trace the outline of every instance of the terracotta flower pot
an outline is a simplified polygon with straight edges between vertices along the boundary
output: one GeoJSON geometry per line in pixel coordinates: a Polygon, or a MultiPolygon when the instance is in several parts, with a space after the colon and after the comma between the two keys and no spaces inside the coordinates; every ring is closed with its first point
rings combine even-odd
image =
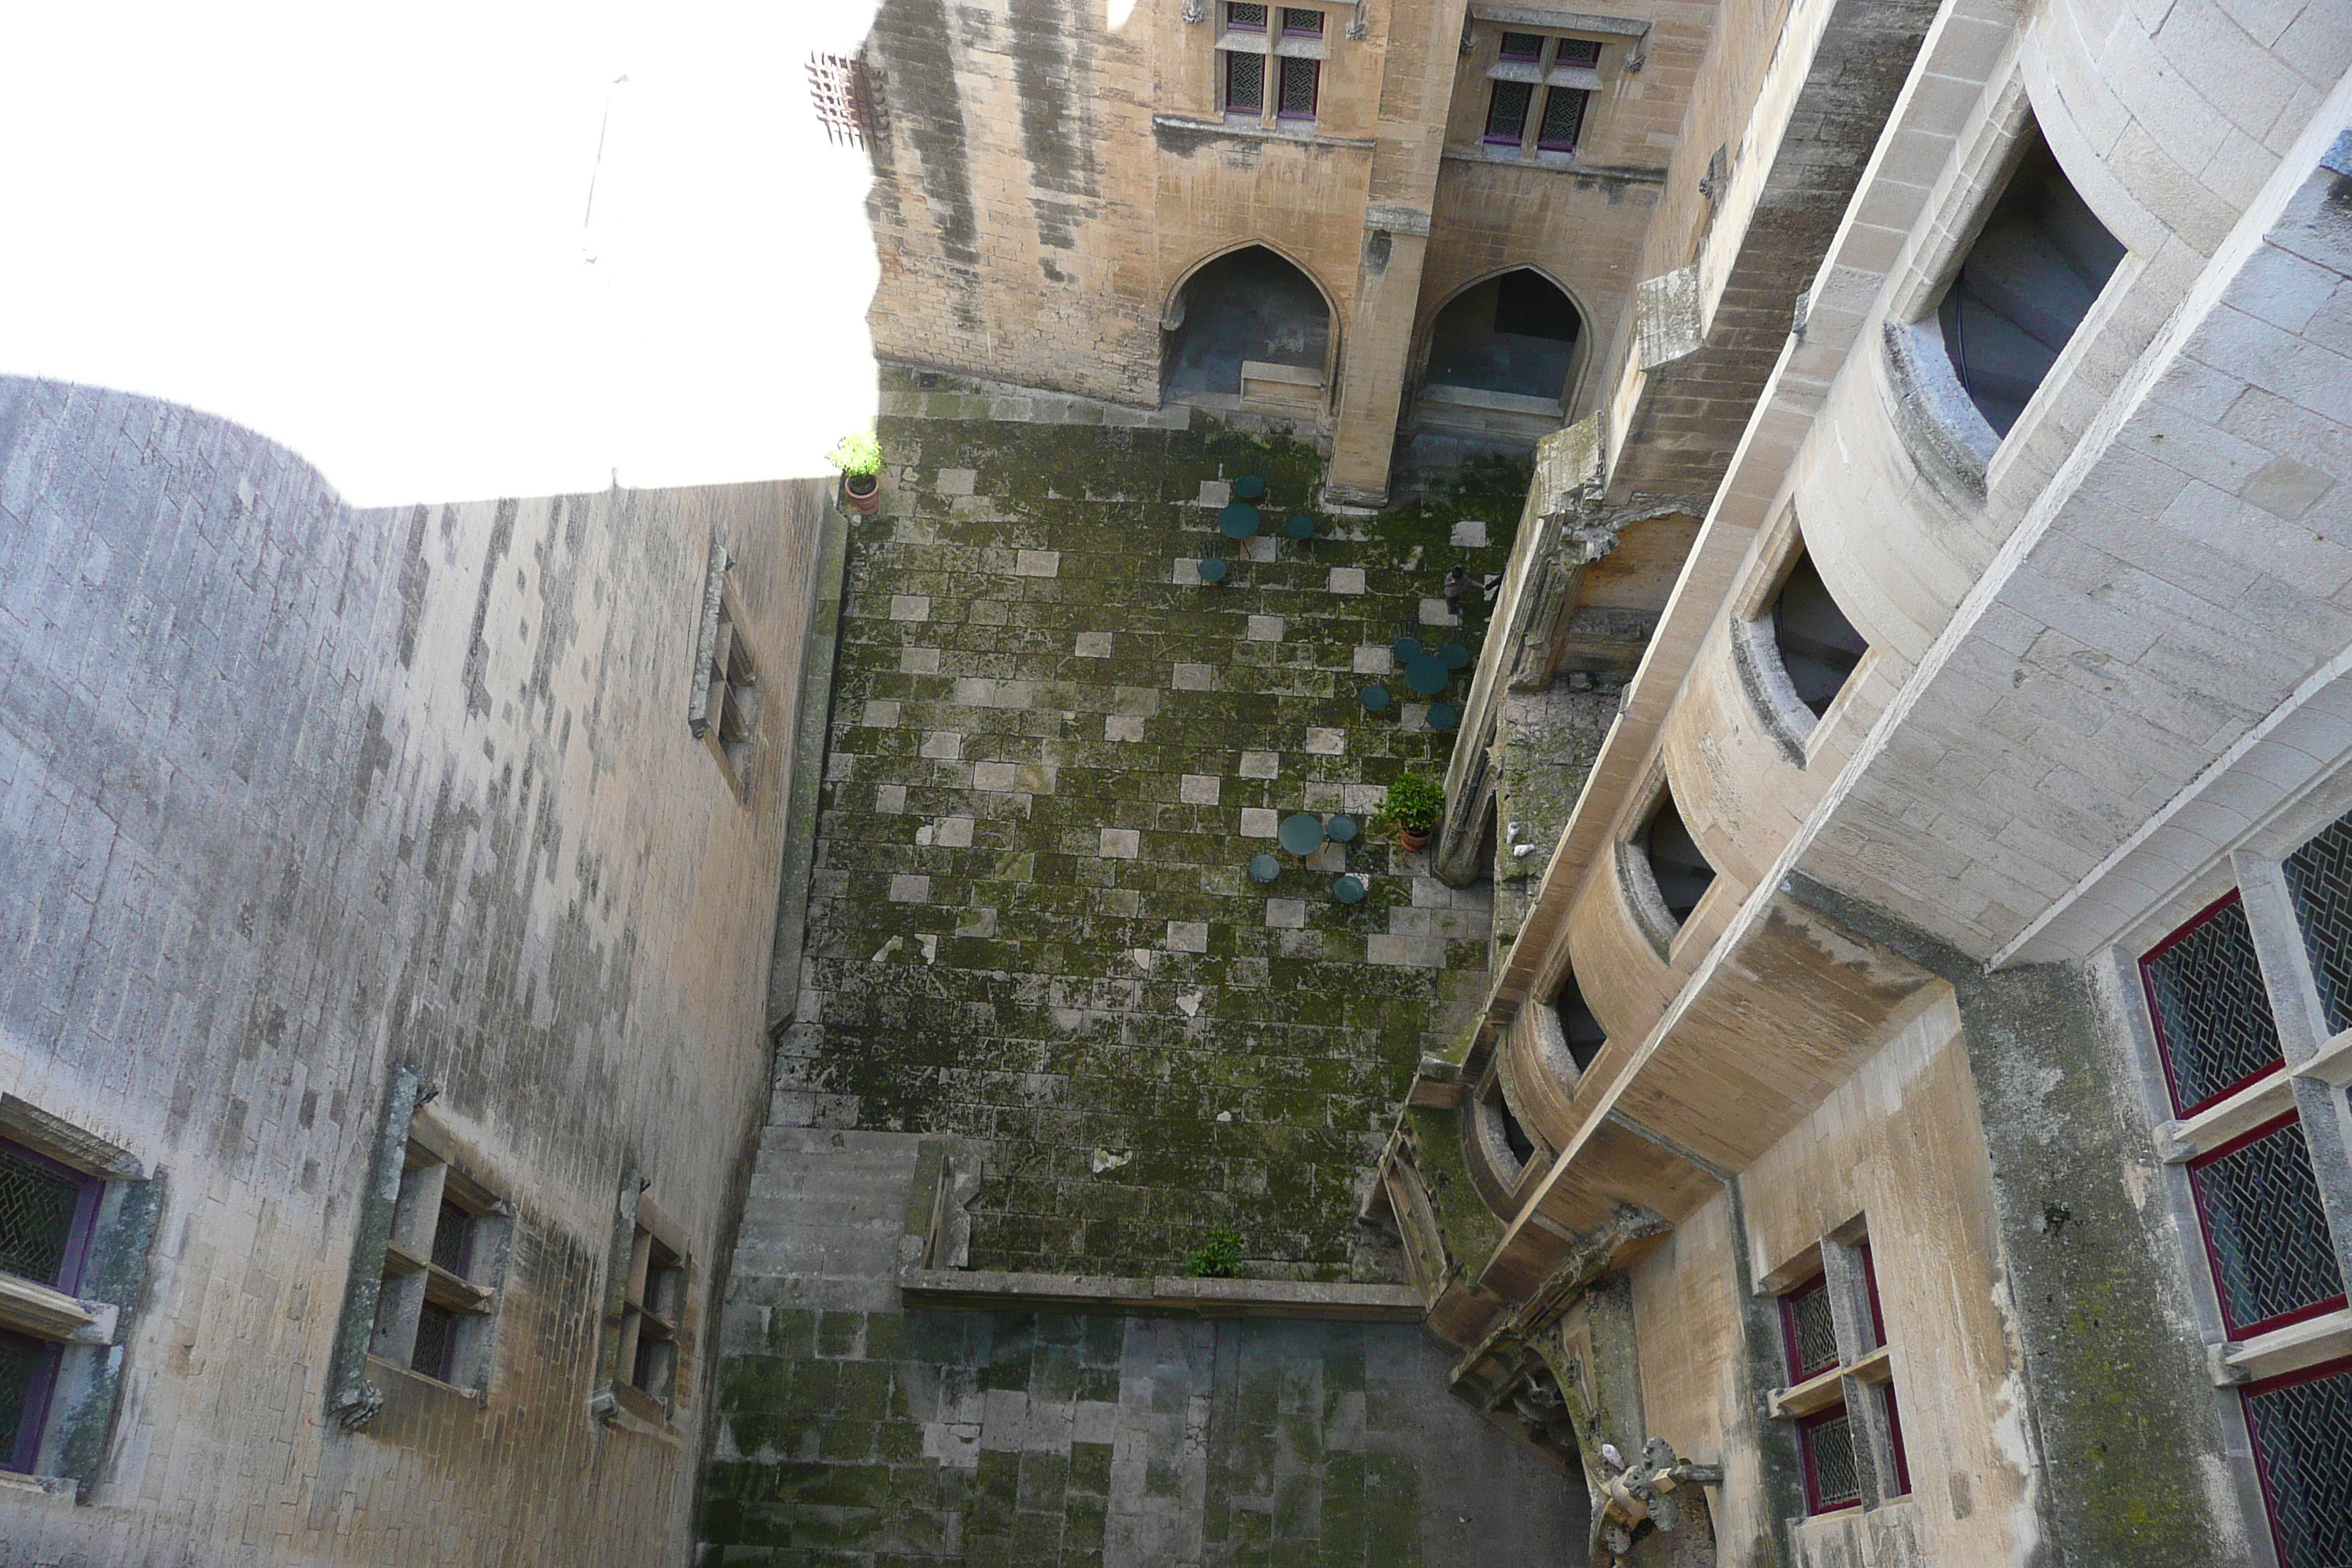
{"type": "Polygon", "coordinates": [[[1416,830],[1409,828],[1399,828],[1399,841],[1403,848],[1410,852],[1416,852],[1426,847],[1433,835],[1431,829],[1416,830]]]}
{"type": "Polygon", "coordinates": [[[860,516],[874,516],[879,510],[878,477],[872,475],[844,477],[844,491],[860,516]]]}

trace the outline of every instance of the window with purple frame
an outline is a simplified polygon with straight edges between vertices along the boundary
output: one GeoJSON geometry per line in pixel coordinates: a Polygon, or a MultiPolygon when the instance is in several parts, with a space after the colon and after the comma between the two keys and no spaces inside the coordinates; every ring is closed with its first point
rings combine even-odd
{"type": "Polygon", "coordinates": [[[1278,117],[1286,120],[1311,120],[1316,117],[1319,85],[1319,60],[1285,56],[1279,59],[1279,82],[1280,93],[1278,117]]]}
{"type": "Polygon", "coordinates": [[[1559,39],[1552,60],[1555,68],[1593,68],[1598,66],[1601,46],[1596,41],[1569,38],[1559,39]]]}
{"type": "MultiPolygon", "coordinates": [[[[13,1142],[0,1139],[0,1270],[70,1295],[78,1289],[103,1183],[13,1142]]],[[[28,1471],[36,1460],[60,1353],[57,1343],[11,1332],[0,1332],[0,1468],[28,1471]]]]}
{"type": "Polygon", "coordinates": [[[1233,50],[1224,54],[1225,70],[1225,111],[1229,114],[1258,115],[1263,112],[1265,56],[1233,50]]]}
{"type": "Polygon", "coordinates": [[[1225,5],[1225,24],[1228,30],[1264,32],[1267,27],[1268,7],[1264,5],[1234,3],[1225,5]]]}
{"type": "Polygon", "coordinates": [[[1572,153],[1577,147],[1589,93],[1581,89],[1551,86],[1546,89],[1545,106],[1538,137],[1538,147],[1544,151],[1572,153]]]}
{"type": "Polygon", "coordinates": [[[1483,140],[1488,145],[1519,146],[1524,140],[1526,124],[1534,90],[1531,83],[1499,79],[1492,82],[1489,108],[1483,140]]]}
{"type": "Polygon", "coordinates": [[[2352,1359],[2346,1359],[2249,1384],[2242,1392],[2278,1558],[2284,1568],[2336,1568],[2352,1562],[2352,1359]]]}
{"type": "Polygon", "coordinates": [[[1892,1487],[1885,1489],[1888,1496],[1906,1495],[1912,1490],[1895,1389],[1890,1382],[1879,1389],[1895,1473],[1892,1487]]]}
{"type": "Polygon", "coordinates": [[[1501,60],[1515,63],[1536,63],[1540,61],[1546,41],[1543,35],[1506,32],[1500,36],[1498,57],[1501,60]]]}
{"type": "Polygon", "coordinates": [[[1285,6],[1282,11],[1282,32],[1286,37],[1318,38],[1323,37],[1325,26],[1324,13],[1318,8],[1285,6]]]}

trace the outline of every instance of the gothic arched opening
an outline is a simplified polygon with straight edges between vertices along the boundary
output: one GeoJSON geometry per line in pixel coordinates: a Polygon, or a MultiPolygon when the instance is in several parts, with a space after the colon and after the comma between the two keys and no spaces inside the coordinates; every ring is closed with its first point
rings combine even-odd
{"type": "Polygon", "coordinates": [[[1431,328],[1423,394],[1441,388],[1546,401],[1563,406],[1581,330],[1580,315],[1566,293],[1538,271],[1524,267],[1486,279],[1461,291],[1439,311],[1431,328]]]}
{"type": "Polygon", "coordinates": [[[1329,355],[1330,312],[1322,292],[1301,268],[1263,246],[1253,246],[1207,262],[1185,282],[1170,314],[1164,353],[1166,395],[1180,402],[1228,397],[1319,403],[1329,355]]]}

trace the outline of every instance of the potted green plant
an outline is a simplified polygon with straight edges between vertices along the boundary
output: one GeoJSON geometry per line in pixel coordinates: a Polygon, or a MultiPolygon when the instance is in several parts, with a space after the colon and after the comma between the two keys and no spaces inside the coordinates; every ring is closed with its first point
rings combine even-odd
{"type": "Polygon", "coordinates": [[[879,510],[878,476],[884,459],[877,440],[871,433],[858,433],[844,437],[829,455],[829,459],[843,474],[845,493],[860,516],[872,516],[879,510]]]}
{"type": "Polygon", "coordinates": [[[1444,804],[1444,787],[1437,780],[1415,772],[1407,772],[1391,783],[1373,825],[1376,828],[1394,831],[1402,846],[1411,852],[1426,847],[1440,820],[1444,804]]]}

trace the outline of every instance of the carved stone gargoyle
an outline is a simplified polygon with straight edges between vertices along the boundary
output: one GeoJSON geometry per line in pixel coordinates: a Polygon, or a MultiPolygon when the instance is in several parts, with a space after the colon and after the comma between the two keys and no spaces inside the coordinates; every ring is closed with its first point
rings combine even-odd
{"type": "Polygon", "coordinates": [[[1681,1502],[1673,1495],[1682,1486],[1720,1484],[1724,1471],[1720,1466],[1693,1464],[1678,1458],[1671,1443],[1654,1436],[1647,1441],[1639,1458],[1630,1464],[1615,1463],[1613,1447],[1605,1449],[1604,1461],[1609,1470],[1602,1483],[1603,1508],[1597,1534],[1614,1563],[1622,1563],[1638,1541],[1653,1531],[1671,1533],[1682,1523],[1681,1502]]]}

